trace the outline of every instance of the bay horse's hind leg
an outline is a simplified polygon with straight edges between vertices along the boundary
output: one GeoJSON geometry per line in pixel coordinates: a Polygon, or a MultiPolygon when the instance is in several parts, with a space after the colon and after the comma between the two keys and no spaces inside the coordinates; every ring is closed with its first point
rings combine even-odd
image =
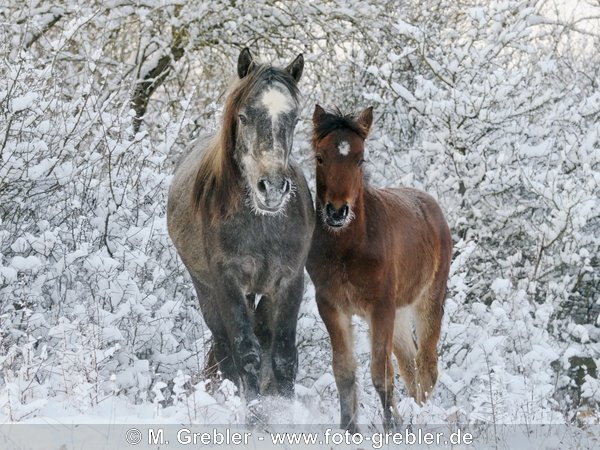
{"type": "Polygon", "coordinates": [[[391,356],[393,348],[394,326],[395,317],[393,311],[385,311],[382,309],[377,311],[377,314],[372,314],[370,322],[371,334],[371,371],[373,384],[380,397],[382,403],[383,409],[384,420],[383,424],[386,431],[392,431],[397,428],[401,421],[397,410],[394,392],[394,370],[391,356]]]}
{"type": "Polygon", "coordinates": [[[394,327],[393,350],[398,362],[400,373],[404,381],[409,396],[416,400],[417,395],[416,376],[416,360],[417,348],[414,340],[412,320],[413,312],[412,307],[403,307],[396,310],[394,327]]]}
{"type": "Polygon", "coordinates": [[[352,433],[358,433],[357,417],[356,361],[353,352],[353,345],[351,316],[330,305],[325,301],[321,301],[317,298],[319,312],[325,324],[330,337],[333,363],[332,365],[340,402],[340,428],[345,429],[352,433]]]}
{"type": "Polygon", "coordinates": [[[445,295],[445,289],[436,289],[433,286],[415,305],[415,319],[418,348],[416,359],[417,403],[422,404],[426,402],[430,397],[437,380],[438,372],[437,362],[438,364],[437,345],[439,340],[442,320],[443,316],[443,303],[445,295]]]}

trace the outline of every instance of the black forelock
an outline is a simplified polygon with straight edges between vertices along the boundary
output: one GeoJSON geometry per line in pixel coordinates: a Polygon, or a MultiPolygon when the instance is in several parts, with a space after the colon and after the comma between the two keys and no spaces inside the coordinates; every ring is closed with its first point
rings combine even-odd
{"type": "Polygon", "coordinates": [[[357,118],[355,114],[345,114],[341,112],[339,108],[336,107],[331,110],[327,110],[316,125],[313,132],[315,141],[319,141],[335,130],[348,130],[353,132],[359,136],[363,141],[368,136],[368,131],[357,122],[357,118]]]}

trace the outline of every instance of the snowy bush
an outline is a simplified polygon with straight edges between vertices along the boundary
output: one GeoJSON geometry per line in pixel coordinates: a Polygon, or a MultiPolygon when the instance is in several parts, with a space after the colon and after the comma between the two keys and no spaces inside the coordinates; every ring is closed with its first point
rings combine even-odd
{"type": "MultiPolygon", "coordinates": [[[[165,203],[174,163],[193,137],[216,129],[222,102],[240,48],[247,45],[263,60],[281,62],[302,51],[308,64],[301,86],[305,104],[294,147],[311,185],[313,168],[309,147],[310,119],[315,103],[353,111],[373,103],[377,119],[368,144],[368,168],[374,185],[411,185],[427,190],[441,201],[456,243],[440,349],[440,379],[432,402],[421,409],[406,399],[399,380],[401,410],[415,422],[524,423],[597,423],[600,398],[597,366],[600,362],[600,55],[600,4],[591,1],[585,10],[570,11],[551,2],[527,0],[459,2],[436,0],[399,5],[394,1],[235,2],[59,0],[55,2],[7,0],[0,8],[0,285],[0,419],[18,421],[47,416],[106,415],[106,404],[123,406],[119,413],[152,419],[209,423],[243,423],[245,409],[230,382],[211,390],[202,374],[210,334],[204,325],[190,281],[166,233],[165,203]]],[[[273,405],[273,421],[335,423],[338,418],[337,394],[331,371],[328,337],[316,310],[313,287],[308,280],[299,323],[299,369],[296,402],[273,405]]],[[[370,380],[368,334],[364,323],[356,321],[362,422],[380,423],[379,405],[370,380]]]]}

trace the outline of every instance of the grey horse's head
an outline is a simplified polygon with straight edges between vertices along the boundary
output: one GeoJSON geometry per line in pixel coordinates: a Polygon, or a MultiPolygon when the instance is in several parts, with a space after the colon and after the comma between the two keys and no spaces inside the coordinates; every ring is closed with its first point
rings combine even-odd
{"type": "Polygon", "coordinates": [[[288,163],[293,141],[293,133],[298,119],[299,109],[299,93],[296,85],[302,75],[304,60],[301,54],[284,69],[261,65],[254,62],[249,50],[245,49],[239,54],[237,71],[241,82],[246,87],[240,98],[236,109],[237,117],[231,119],[237,121],[234,157],[240,168],[246,187],[247,203],[255,213],[273,215],[282,213],[295,188],[293,181],[289,176],[288,163]]]}

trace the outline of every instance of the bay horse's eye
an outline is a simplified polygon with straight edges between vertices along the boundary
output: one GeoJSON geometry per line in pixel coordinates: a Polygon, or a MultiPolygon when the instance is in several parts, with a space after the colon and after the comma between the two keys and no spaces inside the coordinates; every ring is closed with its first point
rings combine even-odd
{"type": "Polygon", "coordinates": [[[321,155],[319,154],[318,153],[315,157],[316,160],[318,164],[322,164],[323,163],[323,159],[321,155]]]}
{"type": "Polygon", "coordinates": [[[360,159],[358,162],[358,166],[361,166],[366,162],[365,159],[360,159]]]}
{"type": "Polygon", "coordinates": [[[242,125],[246,125],[248,122],[248,121],[247,117],[243,114],[239,114],[238,117],[242,125]]]}

